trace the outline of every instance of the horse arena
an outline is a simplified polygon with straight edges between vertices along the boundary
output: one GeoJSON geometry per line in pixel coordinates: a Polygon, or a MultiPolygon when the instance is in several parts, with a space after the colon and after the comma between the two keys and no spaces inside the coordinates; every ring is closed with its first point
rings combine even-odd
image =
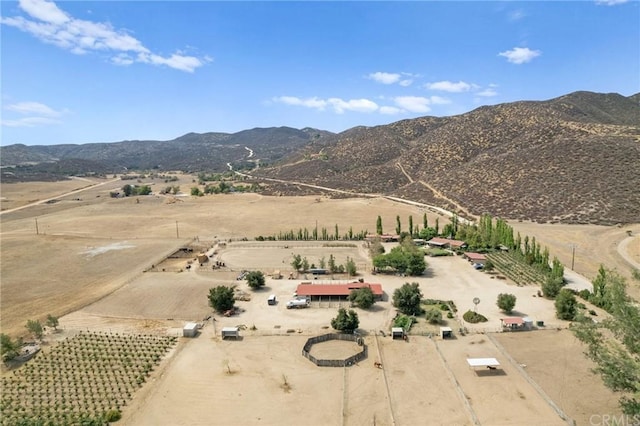
{"type": "MultiPolygon", "coordinates": [[[[214,417],[219,424],[268,425],[297,422],[313,425],[397,424],[493,425],[588,424],[593,414],[620,415],[616,396],[589,370],[594,366],[583,355],[584,348],[566,329],[568,324],[555,319],[553,303],[535,296],[535,288],[489,278],[458,257],[427,258],[428,272],[424,277],[401,277],[370,274],[368,252],[362,242],[339,246],[305,243],[255,242],[253,237],[320,223],[331,230],[336,223],[343,229],[372,229],[379,214],[390,225],[396,215],[420,221],[425,209],[381,199],[320,199],[312,197],[267,197],[251,194],[187,197],[176,203],[161,197],[140,197],[140,201],[108,198],[107,193],[123,184],[117,180],[75,195],[54,204],[42,204],[2,214],[2,332],[23,333],[26,319],[44,319],[49,313],[60,317],[59,332],[45,335],[44,353],[60,341],[81,331],[178,336],[177,344],[122,411],[121,424],[136,425],[209,424],[214,417]],[[366,356],[344,367],[319,367],[301,355],[307,341],[331,332],[330,321],[344,302],[315,303],[308,309],[285,309],[298,284],[314,278],[296,275],[289,279],[291,256],[299,253],[315,263],[333,254],[338,264],[353,258],[364,282],[381,283],[387,297],[368,310],[358,310],[362,344],[332,340],[309,348],[309,355],[321,359],[348,359],[366,347],[366,356]],[[453,300],[461,313],[473,307],[474,296],[482,300],[477,309],[491,321],[477,328],[467,323],[469,334],[460,335],[458,319],[450,320],[456,338],[444,340],[420,323],[407,340],[392,340],[388,333],[395,313],[390,295],[405,282],[418,282],[425,298],[453,300]],[[544,330],[499,334],[501,313],[495,305],[497,294],[506,292],[517,295],[516,312],[545,322],[544,330]],[[207,302],[209,289],[218,285],[235,285],[250,297],[236,302],[241,313],[229,317],[213,314],[207,302]],[[242,270],[262,270],[267,277],[266,288],[253,292],[238,276],[242,270]],[[494,357],[501,362],[498,370],[474,371],[465,363],[468,357],[494,357]],[[196,338],[181,338],[183,325],[193,320],[203,326],[196,338]],[[239,327],[241,339],[221,340],[222,327],[239,327]],[[267,305],[269,294],[277,295],[278,305],[267,305]],[[271,278],[273,271],[282,271],[283,279],[271,278]],[[30,259],[30,253],[47,253],[30,259]],[[34,219],[40,228],[34,232],[34,219]]],[[[625,229],[613,230],[608,238],[622,240],[625,229]]],[[[344,283],[349,278],[335,275],[321,280],[344,283]]],[[[22,203],[47,195],[40,192],[22,203]]],[[[56,184],[52,197],[62,190],[56,184]]],[[[431,224],[437,216],[428,211],[431,224]]],[[[20,203],[16,195],[10,208],[20,203]]],[[[572,285],[586,285],[576,278],[572,285]]]]}

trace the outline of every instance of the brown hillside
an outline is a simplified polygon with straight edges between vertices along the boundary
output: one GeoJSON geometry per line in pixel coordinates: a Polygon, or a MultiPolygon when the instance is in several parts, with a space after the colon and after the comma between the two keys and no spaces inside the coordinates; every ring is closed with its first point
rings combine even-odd
{"type": "Polygon", "coordinates": [[[307,151],[304,156],[259,173],[269,176],[350,190],[398,195],[477,215],[488,212],[502,217],[571,223],[596,223],[603,224],[636,222],[640,216],[640,109],[637,100],[619,95],[578,92],[547,101],[535,102],[528,101],[482,107],[466,114],[446,118],[424,117],[371,128],[359,127],[331,137],[315,153],[307,151]]]}

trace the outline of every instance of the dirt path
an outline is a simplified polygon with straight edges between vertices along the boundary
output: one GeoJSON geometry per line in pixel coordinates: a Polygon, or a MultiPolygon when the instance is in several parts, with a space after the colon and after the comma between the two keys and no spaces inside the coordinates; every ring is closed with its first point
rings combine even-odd
{"type": "Polygon", "coordinates": [[[617,251],[619,255],[633,267],[638,270],[640,270],[640,262],[637,261],[632,257],[634,252],[639,251],[637,246],[640,246],[640,236],[629,236],[620,242],[617,247],[617,251]]]}
{"type": "MultiPolygon", "coordinates": [[[[17,211],[30,207],[43,204],[55,199],[75,194],[92,189],[115,182],[120,180],[120,178],[116,178],[108,181],[97,183],[90,185],[51,197],[44,199],[36,201],[14,208],[2,211],[0,211],[0,215],[17,211]]],[[[85,181],[92,182],[85,179],[81,179],[85,181]]]]}

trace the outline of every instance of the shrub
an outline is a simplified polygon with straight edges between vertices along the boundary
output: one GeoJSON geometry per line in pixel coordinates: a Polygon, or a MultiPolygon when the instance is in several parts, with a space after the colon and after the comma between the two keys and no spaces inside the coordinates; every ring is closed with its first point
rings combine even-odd
{"type": "Polygon", "coordinates": [[[574,294],[566,289],[562,289],[558,294],[556,298],[555,304],[556,310],[556,314],[559,319],[571,321],[575,319],[578,309],[576,299],[574,294]]]}
{"type": "Polygon", "coordinates": [[[421,303],[422,295],[421,291],[417,282],[403,284],[401,287],[396,289],[393,294],[393,306],[397,308],[401,312],[408,315],[418,315],[422,313],[421,303]]]}
{"type": "Polygon", "coordinates": [[[591,292],[587,289],[582,289],[584,290],[579,291],[578,294],[581,298],[587,301],[589,301],[591,296],[591,292]]]}
{"type": "Polygon", "coordinates": [[[121,419],[121,414],[119,410],[115,409],[110,409],[112,410],[107,411],[104,416],[104,420],[109,423],[111,422],[115,422],[121,419]]]}
{"type": "Polygon", "coordinates": [[[449,319],[453,319],[454,317],[453,313],[450,311],[448,312],[447,313],[447,318],[449,319]]]}
{"type": "Polygon", "coordinates": [[[375,297],[372,291],[369,287],[363,287],[359,289],[352,290],[349,296],[349,300],[357,306],[363,309],[367,309],[371,307],[375,302],[375,297]]]}
{"type": "Polygon", "coordinates": [[[426,320],[431,324],[439,324],[442,320],[442,314],[439,309],[433,308],[426,311],[425,316],[426,320]]]}
{"type": "Polygon", "coordinates": [[[399,314],[394,320],[393,327],[398,327],[403,328],[407,332],[416,321],[416,317],[399,314]]]}
{"type": "Polygon", "coordinates": [[[506,313],[510,314],[515,306],[516,302],[516,295],[511,294],[502,293],[498,295],[497,302],[497,306],[506,313]]]}
{"type": "Polygon", "coordinates": [[[488,322],[487,318],[482,315],[470,310],[469,310],[463,314],[463,319],[468,322],[471,323],[488,322]]]}

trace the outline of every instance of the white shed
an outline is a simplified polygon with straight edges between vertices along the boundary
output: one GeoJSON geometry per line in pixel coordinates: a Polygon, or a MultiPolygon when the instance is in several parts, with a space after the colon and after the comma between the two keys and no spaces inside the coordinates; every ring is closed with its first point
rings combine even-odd
{"type": "Polygon", "coordinates": [[[183,328],[183,337],[196,337],[196,336],[198,332],[198,324],[194,322],[188,322],[183,328]]]}
{"type": "Polygon", "coordinates": [[[393,340],[397,338],[404,339],[405,336],[404,329],[400,327],[392,327],[391,332],[393,340]]]}
{"type": "Polygon", "coordinates": [[[442,339],[451,338],[453,337],[453,331],[451,327],[440,327],[440,334],[442,339]]]}
{"type": "Polygon", "coordinates": [[[221,333],[222,339],[229,338],[227,337],[237,339],[239,336],[239,328],[237,327],[223,327],[221,331],[221,333]]]}

